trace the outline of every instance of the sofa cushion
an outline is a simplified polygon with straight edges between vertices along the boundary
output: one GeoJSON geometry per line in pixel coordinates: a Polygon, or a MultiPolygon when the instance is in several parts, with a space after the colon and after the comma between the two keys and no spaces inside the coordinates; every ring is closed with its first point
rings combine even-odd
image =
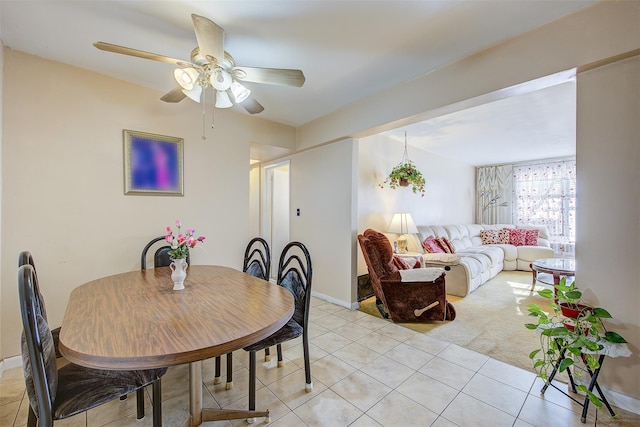
{"type": "Polygon", "coordinates": [[[538,241],[539,230],[535,229],[525,229],[525,245],[534,246],[536,246],[538,241]]]}
{"type": "Polygon", "coordinates": [[[435,237],[431,236],[428,236],[422,243],[422,245],[427,252],[432,253],[446,253],[442,247],[440,245],[435,237]]]}
{"type": "Polygon", "coordinates": [[[408,270],[412,268],[409,264],[405,259],[394,254],[393,257],[393,262],[397,269],[400,270],[408,270]]]}
{"type": "Polygon", "coordinates": [[[526,229],[518,228],[514,228],[516,229],[512,229],[508,230],[510,235],[508,243],[515,246],[520,246],[525,245],[526,233],[526,229]]]}
{"type": "Polygon", "coordinates": [[[436,240],[445,253],[451,253],[451,249],[450,248],[445,241],[446,237],[437,237],[436,240]]]}
{"type": "Polygon", "coordinates": [[[451,242],[446,238],[448,237],[442,237],[441,239],[449,250],[446,252],[451,253],[455,253],[455,248],[451,242]]]}
{"type": "Polygon", "coordinates": [[[495,244],[504,244],[509,243],[509,230],[480,230],[480,236],[482,240],[482,245],[495,244]]]}

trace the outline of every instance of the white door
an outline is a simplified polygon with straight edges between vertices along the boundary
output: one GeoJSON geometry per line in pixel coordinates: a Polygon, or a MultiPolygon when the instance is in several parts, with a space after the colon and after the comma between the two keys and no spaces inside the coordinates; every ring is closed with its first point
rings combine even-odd
{"type": "Polygon", "coordinates": [[[289,243],[290,235],[290,194],[289,161],[281,163],[265,168],[265,199],[266,204],[264,212],[267,214],[263,217],[266,232],[271,250],[272,263],[271,268],[271,277],[277,277],[277,271],[280,255],[285,245],[289,243]]]}

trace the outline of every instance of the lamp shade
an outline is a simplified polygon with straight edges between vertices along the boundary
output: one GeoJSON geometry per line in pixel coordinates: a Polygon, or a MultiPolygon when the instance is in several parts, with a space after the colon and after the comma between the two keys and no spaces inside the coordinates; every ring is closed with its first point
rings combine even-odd
{"type": "Polygon", "coordinates": [[[419,233],[410,213],[400,212],[402,213],[396,213],[394,214],[387,230],[387,232],[391,233],[400,234],[408,234],[419,233]]]}
{"type": "Polygon", "coordinates": [[[193,89],[198,79],[199,75],[198,71],[196,69],[189,67],[185,68],[178,68],[174,70],[174,77],[178,84],[184,89],[188,91],[193,89]]]}
{"type": "Polygon", "coordinates": [[[230,89],[234,97],[236,103],[240,103],[247,99],[251,93],[251,91],[236,81],[234,80],[231,84],[230,89]]]}
{"type": "Polygon", "coordinates": [[[184,89],[182,91],[184,94],[194,101],[199,103],[200,101],[201,96],[202,92],[202,87],[199,85],[194,85],[192,89],[188,90],[184,89]]]}
{"type": "Polygon", "coordinates": [[[210,82],[214,89],[220,91],[224,91],[230,88],[232,83],[232,78],[230,74],[225,70],[219,67],[215,68],[211,75],[210,82]]]}
{"type": "Polygon", "coordinates": [[[215,107],[218,108],[229,108],[233,106],[233,104],[230,99],[226,91],[216,91],[216,98],[215,107]]]}

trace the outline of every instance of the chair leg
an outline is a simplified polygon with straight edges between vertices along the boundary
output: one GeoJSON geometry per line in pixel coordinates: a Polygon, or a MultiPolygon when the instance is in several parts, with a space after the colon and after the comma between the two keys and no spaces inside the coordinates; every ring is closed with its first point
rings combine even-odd
{"type": "MultiPolygon", "coordinates": [[[[250,351],[249,355],[250,359],[249,364],[249,411],[255,411],[256,377],[256,351],[250,351]]],[[[248,418],[247,422],[251,424],[255,422],[255,418],[248,418]]]]}
{"type": "Polygon", "coordinates": [[[311,376],[310,361],[310,354],[309,350],[308,337],[305,329],[303,333],[303,349],[304,353],[305,373],[305,378],[306,382],[305,387],[305,392],[312,392],[313,388],[313,384],[311,376]]]}
{"type": "Polygon", "coordinates": [[[220,383],[221,381],[221,356],[217,356],[216,358],[215,356],[215,367],[214,382],[213,380],[214,385],[220,383]]]}
{"type": "Polygon", "coordinates": [[[152,389],[153,411],[153,427],[162,427],[162,419],[161,384],[161,380],[160,378],[153,382],[152,389]]]}
{"type": "Polygon", "coordinates": [[[226,390],[229,390],[233,388],[233,373],[232,352],[230,352],[226,354],[226,361],[227,377],[226,390]]]}
{"type": "Polygon", "coordinates": [[[37,423],[37,418],[32,408],[31,409],[31,405],[29,405],[28,419],[27,426],[28,427],[36,427],[37,423]]]}
{"type": "Polygon", "coordinates": [[[283,367],[284,365],[283,359],[282,350],[281,344],[277,344],[277,358],[278,362],[277,365],[279,367],[283,367]]]}
{"type": "Polygon", "coordinates": [[[269,362],[271,359],[270,350],[268,346],[264,351],[265,351],[265,357],[264,361],[267,362],[269,362]]]}
{"type": "Polygon", "coordinates": [[[144,387],[140,387],[142,388],[137,389],[136,393],[137,401],[137,419],[141,419],[144,418],[145,414],[145,410],[144,391],[144,387]]]}

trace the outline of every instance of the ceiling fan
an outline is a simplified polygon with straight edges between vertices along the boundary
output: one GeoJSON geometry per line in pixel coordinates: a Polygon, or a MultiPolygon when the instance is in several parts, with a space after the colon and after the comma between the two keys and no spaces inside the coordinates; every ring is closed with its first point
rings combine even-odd
{"type": "Polygon", "coordinates": [[[234,59],[223,47],[224,30],[206,17],[191,14],[198,46],[192,50],[189,61],[182,60],[148,52],[103,42],[93,43],[96,48],[106,51],[138,57],[177,65],[180,68],[174,69],[174,76],[179,86],[165,94],[160,100],[174,103],[188,97],[197,102],[201,102],[206,88],[211,87],[215,95],[215,108],[229,108],[238,103],[252,115],[263,111],[264,107],[251,96],[251,91],[242,85],[239,81],[300,87],[304,84],[305,78],[302,70],[236,66],[234,59]]]}

